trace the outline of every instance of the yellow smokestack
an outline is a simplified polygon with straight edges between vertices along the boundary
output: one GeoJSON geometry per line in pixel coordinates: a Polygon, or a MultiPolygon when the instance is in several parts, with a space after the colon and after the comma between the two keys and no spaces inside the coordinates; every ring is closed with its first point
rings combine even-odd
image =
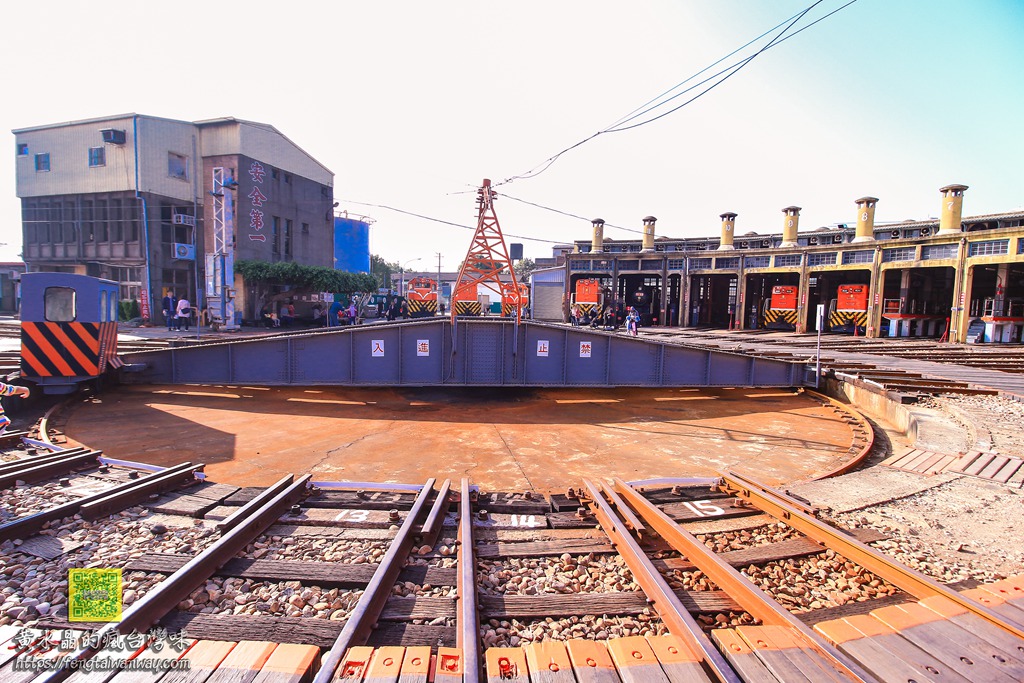
{"type": "Polygon", "coordinates": [[[643,219],[643,227],[642,252],[653,252],[654,250],[655,226],[656,218],[652,216],[648,216],[643,219]]]}
{"type": "Polygon", "coordinates": [[[854,243],[873,241],[874,237],[873,233],[874,225],[875,208],[879,198],[869,197],[864,197],[859,199],[855,202],[858,208],[856,230],[855,238],[853,240],[854,243]]]}
{"type": "Polygon", "coordinates": [[[792,206],[783,209],[785,216],[783,230],[783,238],[780,247],[793,247],[798,246],[797,239],[800,207],[792,206]]]}
{"type": "Polygon", "coordinates": [[[937,234],[941,235],[959,233],[961,229],[963,194],[969,187],[964,185],[952,184],[939,189],[942,195],[939,230],[937,234]]]}
{"type": "Polygon", "coordinates": [[[603,252],[603,230],[605,221],[601,218],[596,218],[592,220],[593,229],[592,238],[591,252],[603,252]]]}
{"type": "Polygon", "coordinates": [[[728,212],[720,215],[722,221],[721,228],[721,236],[719,250],[734,250],[735,220],[738,214],[728,212]]]}

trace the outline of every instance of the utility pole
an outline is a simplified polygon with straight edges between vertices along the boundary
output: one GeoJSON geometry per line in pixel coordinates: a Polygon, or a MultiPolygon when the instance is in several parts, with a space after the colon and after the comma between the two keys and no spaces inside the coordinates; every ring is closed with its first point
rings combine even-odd
{"type": "Polygon", "coordinates": [[[441,267],[442,254],[439,252],[434,253],[436,254],[438,261],[438,267],[437,274],[438,272],[437,285],[437,302],[440,303],[442,294],[441,267]]]}

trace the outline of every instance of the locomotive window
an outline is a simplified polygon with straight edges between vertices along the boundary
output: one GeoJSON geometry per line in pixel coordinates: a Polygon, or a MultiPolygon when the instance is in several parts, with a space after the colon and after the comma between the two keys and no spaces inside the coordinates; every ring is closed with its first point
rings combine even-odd
{"type": "Polygon", "coordinates": [[[46,321],[55,322],[73,322],[76,318],[76,293],[73,288],[65,287],[49,287],[45,289],[44,300],[44,316],[46,321]]]}
{"type": "Polygon", "coordinates": [[[115,292],[110,292],[109,299],[109,308],[108,321],[115,322],[117,321],[118,300],[114,293],[115,292]]]}
{"type": "Polygon", "coordinates": [[[109,318],[107,317],[108,305],[108,293],[105,289],[100,292],[100,322],[108,322],[109,318]]]}

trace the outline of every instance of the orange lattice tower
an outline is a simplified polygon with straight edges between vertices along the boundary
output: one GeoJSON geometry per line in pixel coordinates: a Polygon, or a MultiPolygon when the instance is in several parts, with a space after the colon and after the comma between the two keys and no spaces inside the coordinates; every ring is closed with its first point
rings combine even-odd
{"type": "MultiPolygon", "coordinates": [[[[451,313],[453,325],[458,314],[454,303],[467,293],[477,291],[477,284],[489,282],[494,282],[494,288],[499,294],[503,289],[503,284],[500,278],[501,273],[507,268],[511,276],[513,291],[519,291],[519,286],[494,208],[494,193],[489,179],[484,179],[482,186],[477,192],[478,214],[478,224],[465,259],[462,265],[451,297],[453,302],[451,313]]],[[[522,306],[515,306],[516,322],[520,321],[522,306]]]]}

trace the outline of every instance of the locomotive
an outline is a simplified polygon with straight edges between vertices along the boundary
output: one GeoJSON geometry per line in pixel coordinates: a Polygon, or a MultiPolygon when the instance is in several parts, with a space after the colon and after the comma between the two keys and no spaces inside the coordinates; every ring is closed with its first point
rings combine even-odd
{"type": "Polygon", "coordinates": [[[453,311],[456,316],[478,316],[482,314],[482,308],[478,296],[478,283],[473,283],[465,286],[456,287],[452,294],[452,305],[453,311]]]}
{"type": "Polygon", "coordinates": [[[406,299],[410,318],[432,317],[437,314],[437,301],[438,297],[436,281],[428,277],[418,276],[409,281],[406,293],[406,299]]]}
{"type": "Polygon", "coordinates": [[[868,309],[869,288],[868,284],[844,284],[837,288],[836,298],[832,299],[829,304],[827,323],[827,330],[831,332],[837,332],[857,335],[865,333],[867,323],[868,309]]]}
{"type": "Polygon", "coordinates": [[[23,274],[21,278],[21,377],[41,387],[46,394],[70,394],[82,383],[100,378],[108,368],[116,369],[123,364],[117,356],[117,323],[119,284],[112,281],[79,274],[39,272],[23,274]]]}
{"type": "Polygon", "coordinates": [[[776,285],[772,287],[771,297],[764,301],[762,314],[765,328],[791,331],[796,329],[798,301],[798,287],[790,285],[776,285]]]}
{"type": "Polygon", "coordinates": [[[592,278],[585,278],[577,281],[575,287],[575,291],[572,303],[578,306],[582,315],[585,317],[593,311],[595,315],[599,317],[603,311],[603,294],[601,285],[599,280],[592,278]]]}
{"type": "Polygon", "coordinates": [[[506,317],[511,317],[515,315],[515,310],[518,305],[520,312],[520,316],[522,316],[522,312],[527,310],[529,306],[529,287],[521,282],[518,286],[519,291],[517,295],[512,283],[503,283],[502,288],[502,315],[506,317]]]}

